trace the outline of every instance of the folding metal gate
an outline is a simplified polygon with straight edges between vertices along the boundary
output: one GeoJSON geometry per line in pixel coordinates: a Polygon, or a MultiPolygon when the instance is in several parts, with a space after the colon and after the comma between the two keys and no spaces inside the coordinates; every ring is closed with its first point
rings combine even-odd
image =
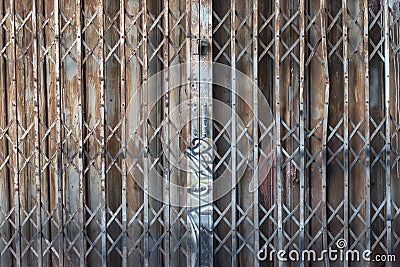
{"type": "MultiPolygon", "coordinates": [[[[118,0],[39,0],[25,1],[0,1],[0,191],[0,266],[137,266],[239,266],[278,265],[277,258],[263,260],[257,257],[260,251],[314,250],[316,254],[345,242],[344,250],[372,251],[374,255],[395,255],[400,259],[400,219],[399,170],[400,150],[399,33],[400,7],[397,1],[381,0],[287,0],[283,1],[235,0],[223,1],[213,0],[118,0]],[[273,110],[275,125],[261,119],[270,111],[260,101],[265,98],[273,110]],[[217,187],[210,182],[222,175],[229,178],[229,183],[217,187]],[[228,119],[222,123],[213,119],[227,114],[228,119]],[[175,185],[184,187],[184,195],[175,185]],[[218,109],[225,104],[229,109],[218,109]]],[[[301,259],[294,263],[280,261],[279,265],[312,265],[311,261],[301,259]]],[[[373,262],[351,262],[345,260],[343,265],[370,266],[373,262]]],[[[324,258],[323,264],[341,265],[324,258]]]]}

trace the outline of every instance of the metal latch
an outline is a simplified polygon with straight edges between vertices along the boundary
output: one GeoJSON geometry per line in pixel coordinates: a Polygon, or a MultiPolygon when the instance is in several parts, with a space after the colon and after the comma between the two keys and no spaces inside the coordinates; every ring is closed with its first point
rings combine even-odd
{"type": "Polygon", "coordinates": [[[207,55],[207,48],[209,44],[208,39],[205,37],[201,38],[200,37],[197,41],[199,49],[198,51],[199,55],[203,55],[201,56],[207,55]]]}

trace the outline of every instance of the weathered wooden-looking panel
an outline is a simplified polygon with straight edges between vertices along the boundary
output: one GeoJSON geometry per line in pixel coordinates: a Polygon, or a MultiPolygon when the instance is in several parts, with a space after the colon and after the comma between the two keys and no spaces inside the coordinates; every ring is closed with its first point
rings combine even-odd
{"type": "Polygon", "coordinates": [[[0,5],[0,266],[195,266],[210,265],[209,260],[216,266],[306,266],[378,266],[373,262],[311,262],[304,260],[293,263],[257,259],[258,250],[313,250],[318,253],[336,246],[339,239],[347,240],[347,249],[371,250],[374,254],[394,254],[398,263],[386,262],[386,266],[398,266],[400,255],[400,4],[397,0],[162,0],[20,0],[1,0],[0,5]],[[199,207],[174,205],[190,198],[171,185],[191,186],[189,179],[202,177],[201,170],[194,176],[170,161],[171,157],[179,164],[200,139],[210,140],[212,158],[207,165],[208,176],[216,178],[223,173],[230,175],[229,192],[220,198],[215,197],[219,189],[211,186],[206,205],[213,213],[207,213],[199,207]],[[275,125],[264,125],[260,118],[268,111],[260,108],[258,88],[273,111],[275,125]],[[229,122],[223,125],[210,119],[219,115],[212,99],[229,106],[229,122]],[[254,84],[240,95],[242,73],[254,84]],[[211,62],[230,66],[231,73],[220,72],[211,62]],[[229,88],[208,82],[222,79],[229,88]],[[242,142],[250,147],[247,154],[240,151],[242,142]],[[148,81],[158,74],[149,91],[148,81]],[[254,184],[254,177],[261,178],[262,184],[254,184]],[[194,121],[181,122],[186,116],[194,121]],[[192,214],[202,217],[195,221],[192,214]]]}

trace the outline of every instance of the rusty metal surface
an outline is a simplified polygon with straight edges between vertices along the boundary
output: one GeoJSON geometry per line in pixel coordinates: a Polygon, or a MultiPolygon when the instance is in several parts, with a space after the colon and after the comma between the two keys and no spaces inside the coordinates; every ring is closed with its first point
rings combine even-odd
{"type": "MultiPolygon", "coordinates": [[[[376,254],[395,254],[400,261],[400,136],[400,24],[400,5],[398,1],[358,0],[287,0],[283,1],[237,0],[221,1],[213,0],[119,0],[85,1],[81,0],[25,1],[8,0],[0,4],[0,266],[212,266],[307,266],[312,264],[304,259],[297,263],[261,261],[256,258],[259,250],[314,250],[318,253],[333,246],[343,237],[348,243],[347,249],[371,250],[376,254]],[[195,195],[180,196],[170,184],[190,185],[189,180],[196,178],[201,185],[200,171],[195,175],[185,173],[167,160],[172,157],[180,158],[197,144],[196,139],[212,143],[213,162],[208,162],[210,173],[214,178],[224,171],[229,172],[231,190],[223,197],[214,200],[212,185],[208,196],[200,201],[195,195]],[[232,109],[228,127],[201,118],[205,113],[213,118],[212,98],[225,103],[232,109]],[[185,111],[190,116],[197,113],[201,116],[180,129],[169,116],[172,111],[184,101],[189,101],[185,111]],[[226,78],[231,90],[205,83],[226,74],[215,73],[210,61],[232,66],[232,71],[226,78]],[[152,75],[186,62],[187,68],[178,78],[168,71],[163,73],[156,90],[142,90],[152,75]],[[258,87],[274,111],[275,127],[262,124],[258,98],[258,87]],[[245,74],[255,84],[244,94],[252,100],[250,108],[237,95],[241,85],[237,79],[235,69],[245,74]],[[261,146],[268,136],[275,137],[272,150],[265,154],[261,146]],[[252,149],[248,155],[243,155],[238,146],[245,139],[252,149]],[[257,166],[266,159],[274,166],[266,173],[257,166]],[[252,183],[252,177],[265,177],[261,186],[252,183]],[[190,205],[183,207],[174,206],[182,197],[190,205]],[[137,115],[134,123],[126,118],[131,111],[137,115]],[[177,78],[182,82],[176,90],[170,90],[177,78]],[[158,173],[168,182],[161,182],[153,177],[158,173]],[[142,126],[138,131],[131,130],[136,122],[142,126]],[[162,201],[153,196],[154,192],[162,196],[162,201]]],[[[351,263],[345,260],[343,266],[376,266],[371,262],[351,263]]],[[[342,266],[325,259],[325,266],[342,266]]]]}

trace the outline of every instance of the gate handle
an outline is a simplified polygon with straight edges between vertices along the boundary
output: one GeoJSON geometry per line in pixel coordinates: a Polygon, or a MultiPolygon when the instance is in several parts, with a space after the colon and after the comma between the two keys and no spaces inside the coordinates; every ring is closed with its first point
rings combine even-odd
{"type": "Polygon", "coordinates": [[[203,55],[201,56],[207,55],[207,48],[209,44],[208,39],[205,38],[207,37],[202,37],[204,38],[199,38],[197,41],[197,42],[199,46],[199,55],[203,55]]]}

